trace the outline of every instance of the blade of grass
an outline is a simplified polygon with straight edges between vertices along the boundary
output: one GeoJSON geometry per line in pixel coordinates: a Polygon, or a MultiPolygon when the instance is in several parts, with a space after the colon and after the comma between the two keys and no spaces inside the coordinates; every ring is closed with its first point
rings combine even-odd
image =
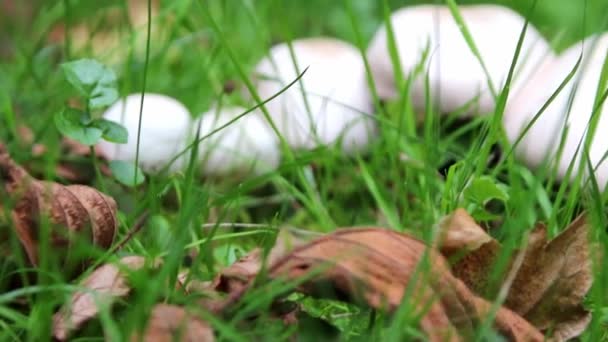
{"type": "MultiPolygon", "coordinates": [[[[247,76],[241,64],[234,54],[231,48],[225,39],[222,31],[209,12],[204,7],[200,0],[198,3],[203,10],[202,11],[219,38],[220,42],[226,50],[241,79],[245,84],[249,92],[259,106],[268,122],[280,141],[281,149],[283,154],[287,160],[294,160],[294,155],[281,133],[272,119],[262,100],[259,96],[253,84],[247,76]]],[[[317,195],[306,180],[305,176],[301,169],[296,169],[296,175],[300,184],[304,189],[308,197],[308,201],[305,204],[315,215],[321,224],[329,229],[336,227],[332,219],[318,199],[317,195]]],[[[306,71],[306,69],[295,81],[298,82],[306,71]]]]}
{"type": "MultiPolygon", "coordinates": [[[[138,120],[137,136],[136,145],[136,153],[135,157],[134,166],[133,184],[137,184],[138,173],[138,169],[140,153],[141,131],[143,115],[144,99],[145,95],[150,55],[151,29],[152,21],[152,0],[147,0],[147,22],[146,43],[144,65],[143,77],[141,89],[141,96],[138,120]]],[[[134,187],[134,191],[138,188],[134,187]]]]}

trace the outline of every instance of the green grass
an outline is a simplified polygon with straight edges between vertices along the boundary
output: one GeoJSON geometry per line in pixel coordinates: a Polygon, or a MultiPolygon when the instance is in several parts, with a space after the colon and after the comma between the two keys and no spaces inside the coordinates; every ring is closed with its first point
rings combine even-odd
{"type": "MultiPolygon", "coordinates": [[[[380,135],[363,155],[348,158],[332,147],[294,153],[283,142],[284,160],[277,171],[239,181],[232,179],[209,180],[197,176],[197,164],[174,176],[150,176],[144,187],[128,189],[109,178],[97,175],[91,185],[104,189],[119,202],[120,241],[145,211],[150,216],[144,228],[115,256],[96,250],[96,265],[130,253],[164,259],[164,266],[156,272],[138,272],[132,278],[134,295],[113,310],[103,310],[100,318],[83,329],[78,340],[103,340],[103,334],[122,341],[135,329],[142,326],[152,305],[163,300],[195,307],[195,300],[170,287],[190,250],[197,249],[190,266],[195,277],[206,280],[255,246],[272,246],[278,228],[287,226],[325,233],[345,226],[380,225],[429,239],[439,218],[462,205],[482,215],[496,214],[489,224],[501,226],[492,232],[505,244],[497,264],[497,274],[536,220],[546,221],[553,235],[561,230],[585,208],[593,224],[592,238],[605,251],[608,246],[606,206],[608,196],[595,188],[555,184],[550,171],[532,172],[515,160],[501,132],[500,119],[508,93],[498,88],[496,115],[459,125],[447,117],[440,118],[432,110],[420,128],[412,125],[415,115],[406,95],[382,108],[375,100],[380,135]],[[500,210],[490,213],[463,194],[466,186],[484,176],[507,187],[508,197],[500,210]],[[499,144],[504,158],[497,164],[490,163],[492,145],[499,144]],[[443,177],[436,171],[451,161],[456,161],[443,177]],[[245,226],[212,225],[208,222],[239,222],[245,226]]],[[[126,17],[126,2],[118,0],[101,2],[67,1],[33,1],[32,15],[12,16],[0,12],[0,141],[5,142],[15,158],[40,178],[64,182],[55,174],[56,165],[66,159],[59,149],[60,136],[53,124],[53,115],[76,95],[62,76],[59,63],[88,56],[107,62],[118,74],[121,95],[142,91],[159,92],[178,98],[197,116],[221,97],[224,104],[246,104],[238,93],[222,94],[223,85],[229,80],[254,91],[248,76],[253,66],[275,42],[320,35],[334,36],[349,41],[364,51],[372,35],[394,8],[425,1],[385,1],[177,0],[164,2],[147,41],[145,27],[134,27],[123,20],[111,27],[121,32],[122,42],[114,49],[96,50],[90,42],[77,50],[74,36],[61,45],[45,40],[56,23],[74,26],[86,22],[94,32],[102,32],[110,25],[101,19],[109,10],[126,17]],[[26,124],[34,130],[35,141],[49,147],[45,155],[34,157],[23,143],[17,126],[26,124]],[[109,58],[116,52],[121,58],[109,58]]],[[[272,299],[286,289],[271,283],[251,293],[225,318],[202,313],[222,340],[281,340],[294,334],[311,341],[341,333],[342,339],[401,339],[418,335],[415,317],[407,313],[408,300],[394,318],[342,303],[295,296],[312,318],[301,323],[308,329],[294,330],[267,316],[272,299]],[[253,312],[259,315],[253,322],[248,319],[253,312]]],[[[46,249],[39,269],[28,268],[7,220],[0,219],[0,340],[49,340],[51,316],[74,290],[76,282],[68,278],[46,249]],[[8,281],[16,277],[26,285],[16,288],[8,281]]],[[[605,1],[538,0],[531,21],[559,51],[586,35],[603,30],[607,14],[605,1]]],[[[595,283],[587,299],[595,315],[583,338],[592,342],[607,337],[606,321],[608,280],[604,262],[594,265],[595,283]]],[[[532,5],[528,0],[495,1],[526,13],[532,5]]],[[[400,94],[407,94],[408,80],[399,77],[400,94]]],[[[10,201],[0,189],[0,204],[10,208],[10,201]]],[[[489,330],[479,329],[478,339],[491,338],[489,330]]],[[[79,162],[91,166],[90,158],[79,162]]]]}

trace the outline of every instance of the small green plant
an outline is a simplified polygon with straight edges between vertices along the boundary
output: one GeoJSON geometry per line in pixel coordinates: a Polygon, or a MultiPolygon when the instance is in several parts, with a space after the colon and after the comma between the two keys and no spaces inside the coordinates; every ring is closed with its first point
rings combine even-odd
{"type": "Polygon", "coordinates": [[[482,221],[495,219],[499,217],[488,208],[488,204],[497,202],[505,206],[509,199],[508,188],[505,184],[500,183],[491,177],[487,176],[482,176],[473,179],[463,191],[462,201],[476,219],[482,221]]]}
{"type": "MultiPolygon", "coordinates": [[[[128,141],[128,132],[125,127],[115,122],[94,115],[93,111],[113,104],[118,98],[118,92],[116,88],[117,77],[110,68],[93,59],[81,59],[61,64],[61,66],[67,80],[84,100],[85,108],[81,109],[68,106],[54,116],[55,125],[62,134],[84,145],[91,146],[96,144],[102,139],[113,143],[124,144],[128,141]]],[[[121,183],[128,186],[135,186],[144,182],[145,178],[142,171],[136,166],[122,161],[111,161],[110,167],[116,180],[121,183]]]]}
{"type": "MultiPolygon", "coordinates": [[[[100,265],[113,264],[125,255],[164,260],[161,268],[128,273],[132,293],[112,306],[101,303],[99,315],[71,338],[78,340],[127,340],[142,328],[155,302],[181,306],[208,323],[217,340],[402,340],[425,339],[417,324],[421,316],[412,295],[421,287],[409,287],[396,315],[341,301],[288,293],[289,284],[266,283],[267,267],[254,282],[257,287],[222,315],[206,311],[200,302],[217,299],[209,293],[184,292],[177,280],[188,271],[186,286],[217,279],[221,271],[258,248],[268,252],[284,228],[306,237],[334,231],[338,227],[381,226],[413,234],[430,244],[435,240],[439,219],[463,207],[501,247],[484,275],[495,294],[501,292],[502,277],[518,259],[537,222],[546,222],[548,238],[559,235],[582,209],[589,212],[589,242],[605,251],[608,246],[606,204],[608,194],[558,181],[555,169],[547,167],[529,168],[518,161],[515,148],[523,143],[523,138],[509,144],[501,126],[505,103],[519,93],[494,82],[494,98],[500,107],[493,113],[463,121],[464,110],[475,111],[476,97],[454,113],[440,113],[438,102],[447,92],[432,93],[434,69],[426,66],[439,56],[437,46],[429,43],[420,51],[397,51],[396,34],[388,17],[406,4],[447,4],[455,21],[462,23],[459,6],[480,1],[383,0],[303,1],[199,1],[179,0],[168,2],[119,0],[101,3],[65,1],[28,1],[13,7],[33,10],[26,16],[0,10],[0,139],[23,167],[47,181],[66,163],[86,171],[88,181],[91,167],[97,171],[94,186],[117,201],[117,226],[112,253],[78,242],[68,254],[93,256],[83,280],[100,265]],[[202,142],[254,110],[267,111],[264,106],[286,90],[268,99],[244,96],[243,88],[256,95],[254,67],[274,44],[320,35],[337,38],[357,46],[365,63],[378,127],[377,139],[362,156],[345,156],[330,148],[286,152],[277,171],[244,179],[200,177],[195,159],[200,145],[194,141],[173,159],[189,154],[191,162],[187,172],[170,173],[165,169],[145,177],[135,162],[110,161],[111,178],[101,173],[95,155],[83,162],[80,155],[58,153],[63,136],[91,148],[101,142],[134,143],[138,135],[103,117],[102,113],[125,94],[156,92],[176,98],[192,111],[194,120],[215,103],[243,106],[250,109],[219,128],[196,136],[202,142]],[[375,31],[386,28],[397,96],[381,103],[366,53],[375,31]],[[416,111],[410,97],[413,82],[424,82],[423,100],[428,111],[416,111]],[[30,142],[19,130],[20,125],[32,129],[34,144],[47,150],[41,157],[29,150],[30,142]],[[419,65],[407,75],[398,61],[406,54],[420,58],[419,65]],[[281,314],[297,304],[299,324],[283,324],[281,314]],[[227,80],[237,85],[232,93],[224,94],[227,80]],[[493,146],[501,147],[500,160],[493,160],[493,146]]],[[[54,263],[56,251],[40,241],[52,240],[48,229],[39,230],[41,266],[34,268],[22,256],[12,222],[13,200],[0,183],[0,341],[51,340],[53,316],[83,289],[78,279],[69,279],[54,263]]],[[[532,12],[530,0],[511,0],[508,6],[527,16],[558,53],[606,25],[606,0],[539,2],[532,12]]],[[[608,275],[603,258],[594,258],[592,269],[594,283],[583,304],[594,315],[580,340],[608,340],[608,275]]],[[[546,117],[586,64],[582,58],[569,69],[553,76],[559,79],[546,103],[540,105],[525,133],[546,117]]],[[[471,333],[470,340],[502,340],[491,326],[496,310],[505,302],[503,294],[491,297],[491,309],[471,333]]],[[[478,64],[489,63],[477,48],[484,43],[475,37],[473,26],[458,26],[478,64]]],[[[419,281],[430,277],[431,263],[423,262],[415,275],[419,281]]],[[[508,52],[514,68],[526,61],[525,53],[508,52]]],[[[576,251],[577,247],[550,249],[560,254],[576,251]]],[[[562,262],[555,256],[545,259],[553,265],[562,262]]],[[[398,253],[378,250],[392,260],[398,253]]],[[[571,277],[558,277],[558,282],[570,281],[571,277]]],[[[300,76],[288,86],[301,84],[300,76]]],[[[503,5],[507,2],[494,0],[486,2],[503,5]]],[[[572,116],[588,114],[572,110],[572,116]]]]}

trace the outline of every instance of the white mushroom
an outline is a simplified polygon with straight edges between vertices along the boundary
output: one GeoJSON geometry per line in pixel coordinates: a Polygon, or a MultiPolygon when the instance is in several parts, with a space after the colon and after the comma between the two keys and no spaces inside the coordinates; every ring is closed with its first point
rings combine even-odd
{"type": "MultiPolygon", "coordinates": [[[[277,138],[275,134],[265,121],[260,112],[256,110],[248,114],[203,140],[199,145],[199,158],[202,163],[202,172],[207,175],[220,175],[252,173],[259,174],[275,169],[278,165],[280,160],[280,152],[277,138]]],[[[200,138],[204,137],[227,123],[246,111],[243,107],[221,107],[213,108],[207,112],[203,113],[193,126],[194,131],[200,123],[200,138]]]]}
{"type": "Polygon", "coordinates": [[[508,99],[503,118],[503,124],[508,140],[513,144],[520,140],[515,148],[516,156],[532,168],[536,168],[553,159],[557,150],[567,115],[570,96],[576,82],[576,77],[572,78],[553,99],[551,103],[547,103],[575,66],[581,51],[571,50],[556,58],[548,60],[539,67],[537,71],[521,89],[521,91],[508,99]],[[520,137],[536,115],[539,115],[534,124],[530,126],[526,134],[520,137]],[[538,114],[546,103],[546,108],[542,113],[538,114]]]}
{"type": "Polygon", "coordinates": [[[368,93],[364,67],[360,52],[350,44],[335,39],[325,38],[313,38],[292,41],[293,59],[288,44],[281,44],[274,46],[266,57],[256,66],[256,73],[260,76],[256,85],[256,90],[262,99],[272,96],[292,81],[305,69],[309,67],[301,80],[277,98],[265,105],[273,121],[290,146],[302,149],[311,149],[320,145],[341,142],[342,149],[347,153],[357,151],[365,147],[374,134],[374,123],[368,115],[372,110],[372,102],[368,93]]]}
{"type": "MultiPolygon", "coordinates": [[[[577,153],[578,144],[582,139],[580,151],[583,151],[584,138],[590,129],[589,123],[593,115],[600,115],[599,120],[592,137],[589,153],[589,158],[595,171],[594,173],[601,191],[608,185],[608,104],[602,102],[602,106],[595,114],[596,104],[596,95],[599,91],[598,100],[604,94],[608,87],[604,84],[603,88],[598,89],[602,72],[608,53],[608,33],[585,41],[584,45],[586,55],[581,72],[581,78],[577,88],[568,122],[569,126],[568,140],[565,147],[564,156],[581,156],[582,152],[577,153]]],[[[570,49],[574,52],[582,50],[580,45],[570,49]]],[[[560,170],[565,174],[564,168],[561,164],[560,170]]]]}
{"type": "MultiPolygon", "coordinates": [[[[139,166],[146,172],[157,172],[163,168],[180,152],[185,148],[191,123],[191,118],[188,109],[178,101],[165,95],[146,93],[144,97],[143,111],[141,125],[139,153],[139,166]]],[[[132,94],[120,100],[107,109],[103,116],[106,119],[122,124],[128,130],[128,144],[117,144],[104,141],[98,144],[102,152],[111,160],[134,162],[136,157],[138,127],[140,108],[141,94],[132,94]]],[[[185,153],[169,167],[169,171],[174,172],[180,170],[187,164],[189,155],[185,153]]]]}
{"type": "MultiPolygon", "coordinates": [[[[401,9],[392,14],[391,22],[404,79],[413,76],[410,93],[414,109],[421,113],[425,112],[425,76],[428,72],[431,101],[437,101],[438,109],[443,113],[457,111],[472,101],[478,105],[468,109],[467,113],[488,113],[494,110],[495,100],[488,83],[488,78],[479,61],[472,52],[448,7],[439,5],[421,5],[401,9]],[[415,72],[422,67],[420,75],[415,72]]],[[[485,65],[492,84],[495,91],[499,91],[506,81],[520,35],[525,23],[525,19],[508,8],[492,5],[469,5],[459,7],[460,13],[469,31],[485,65]]],[[[384,24],[375,35],[367,51],[367,56],[379,96],[386,99],[394,99],[399,95],[394,75],[394,68],[390,55],[386,28],[384,24]]],[[[518,87],[545,57],[552,54],[549,45],[533,27],[529,24],[516,67],[516,80],[510,86],[514,92],[518,87]]]]}
{"type": "MultiPolygon", "coordinates": [[[[517,156],[530,166],[537,167],[545,161],[551,165],[555,165],[558,147],[563,144],[563,149],[557,167],[557,175],[559,179],[564,179],[570,165],[575,160],[571,178],[578,172],[589,123],[593,115],[600,77],[608,49],[608,34],[598,37],[590,38],[568,49],[553,62],[543,66],[521,93],[510,101],[507,106],[503,123],[509,139],[512,143],[522,134],[525,127],[534,117],[573,68],[582,52],[583,58],[576,75],[540,116],[538,120],[524,136],[516,149],[517,156]],[[561,140],[566,125],[568,130],[563,143],[561,140]]],[[[589,150],[589,156],[592,166],[597,169],[594,174],[601,189],[605,188],[608,181],[608,161],[605,161],[605,155],[608,151],[608,138],[605,133],[608,129],[608,106],[604,105],[596,115],[601,115],[589,150]]],[[[588,175],[587,165],[583,165],[583,174],[588,175]]],[[[607,89],[600,89],[600,95],[607,89]]]]}

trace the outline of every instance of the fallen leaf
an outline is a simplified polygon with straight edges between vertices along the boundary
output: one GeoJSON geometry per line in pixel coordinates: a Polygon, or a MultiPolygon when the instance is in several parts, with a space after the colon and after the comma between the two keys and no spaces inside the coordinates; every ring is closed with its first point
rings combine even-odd
{"type": "MultiPolygon", "coordinates": [[[[510,287],[504,304],[525,318],[542,331],[550,331],[554,340],[561,341],[576,337],[582,333],[592,318],[583,305],[583,300],[592,285],[592,276],[588,235],[588,226],[585,216],[581,215],[553,240],[548,241],[546,227],[539,223],[530,234],[521,265],[516,271],[515,277],[510,287]]],[[[447,256],[454,255],[459,248],[466,254],[452,266],[453,273],[478,294],[486,294],[493,299],[495,293],[486,293],[488,276],[501,247],[498,242],[486,234],[482,230],[464,210],[458,210],[442,223],[443,239],[440,243],[442,253],[447,256]],[[467,237],[464,232],[475,232],[467,237]]],[[[515,264],[512,260],[508,272],[512,271],[515,264]]],[[[518,255],[517,250],[512,255],[518,255]]]]}
{"type": "Polygon", "coordinates": [[[437,248],[440,252],[452,262],[451,270],[454,275],[461,280],[472,290],[478,294],[485,295],[488,287],[488,276],[493,270],[495,259],[500,252],[500,243],[485,232],[483,228],[477,224],[473,218],[468,214],[466,210],[459,208],[439,222],[440,231],[437,248]]]}
{"type": "Polygon", "coordinates": [[[107,248],[111,245],[118,225],[116,217],[117,206],[115,200],[93,188],[81,185],[69,185],[65,186],[57,183],[38,180],[29,175],[27,171],[13,161],[4,147],[0,143],[0,178],[3,182],[5,190],[12,198],[15,204],[12,209],[11,216],[17,234],[31,263],[35,265],[38,263],[38,242],[40,223],[47,218],[52,225],[51,236],[51,243],[61,254],[68,253],[75,237],[93,244],[102,248],[107,248]]]}
{"type": "Polygon", "coordinates": [[[200,293],[209,291],[213,289],[213,281],[203,281],[193,278],[191,274],[190,270],[185,270],[178,273],[177,279],[177,283],[178,289],[182,289],[188,293],[200,293]]]}
{"type": "Polygon", "coordinates": [[[262,264],[263,251],[259,248],[256,248],[239,259],[231,265],[220,272],[213,282],[212,288],[222,292],[229,293],[237,292],[248,284],[251,278],[255,277],[261,268],[262,264]]]}
{"type": "Polygon", "coordinates": [[[121,258],[118,265],[112,264],[105,264],[93,271],[82,283],[83,290],[73,294],[69,304],[65,306],[53,316],[53,336],[62,342],[68,338],[69,333],[79,328],[83,324],[97,315],[101,307],[110,305],[115,299],[127,296],[131,289],[128,284],[126,276],[124,272],[125,268],[132,271],[142,268],[145,264],[145,258],[137,256],[130,256],[121,258]]]}
{"type": "Polygon", "coordinates": [[[526,317],[531,322],[541,330],[552,330],[553,338],[558,341],[566,340],[580,335],[591,320],[591,315],[583,306],[583,300],[592,285],[593,277],[591,269],[588,235],[589,226],[585,216],[581,215],[574,221],[559,235],[550,241],[547,240],[547,234],[545,226],[538,226],[531,234],[524,260],[511,287],[510,294],[507,298],[505,304],[526,317]]]}
{"type": "MultiPolygon", "coordinates": [[[[409,302],[414,304],[415,313],[421,314],[420,326],[431,341],[457,341],[471,337],[474,327],[488,316],[491,309],[490,303],[472,293],[463,282],[453,276],[444,257],[413,237],[384,229],[369,228],[365,229],[343,229],[302,246],[280,259],[269,268],[271,278],[301,281],[300,290],[312,294],[326,294],[326,285],[331,285],[335,293],[364,302],[373,308],[395,310],[402,302],[407,287],[412,286],[409,302]],[[420,265],[422,272],[416,271],[420,265]]],[[[510,310],[499,308],[495,318],[495,327],[503,334],[515,341],[540,341],[544,338],[533,326],[510,310]]]]}
{"type": "MultiPolygon", "coordinates": [[[[187,291],[191,293],[195,291],[199,294],[204,294],[207,298],[199,301],[200,305],[209,311],[215,313],[220,313],[237,300],[249,286],[254,278],[258,275],[264,265],[269,265],[275,262],[290,251],[297,247],[305,244],[309,240],[311,235],[303,235],[295,231],[288,229],[281,229],[276,239],[275,244],[270,250],[265,259],[261,248],[256,248],[251,251],[228,267],[219,272],[215,278],[210,282],[202,282],[189,280],[186,273],[182,274],[180,281],[187,291]]],[[[282,312],[277,314],[285,321],[293,321],[293,317],[282,312]]],[[[272,314],[276,314],[275,309],[272,314]]]]}
{"type": "MultiPolygon", "coordinates": [[[[185,311],[184,308],[178,306],[165,304],[157,304],[153,309],[145,332],[143,336],[143,341],[150,342],[170,342],[174,341],[195,342],[211,342],[215,340],[213,331],[209,325],[195,316],[185,311]]],[[[135,336],[130,340],[135,341],[142,340],[139,336],[135,336]]]]}
{"type": "Polygon", "coordinates": [[[472,251],[478,249],[482,245],[493,240],[475,221],[464,209],[460,208],[440,221],[441,233],[439,245],[443,254],[451,254],[455,252],[468,251],[472,251]]]}
{"type": "MultiPolygon", "coordinates": [[[[262,248],[256,248],[219,273],[217,277],[213,280],[212,288],[218,291],[229,293],[235,293],[246,287],[250,280],[254,278],[261,270],[264,262],[263,257],[264,257],[262,248]]],[[[268,254],[265,261],[267,265],[273,263],[292,249],[305,243],[303,239],[295,236],[285,229],[279,232],[275,244],[268,254]]]]}

